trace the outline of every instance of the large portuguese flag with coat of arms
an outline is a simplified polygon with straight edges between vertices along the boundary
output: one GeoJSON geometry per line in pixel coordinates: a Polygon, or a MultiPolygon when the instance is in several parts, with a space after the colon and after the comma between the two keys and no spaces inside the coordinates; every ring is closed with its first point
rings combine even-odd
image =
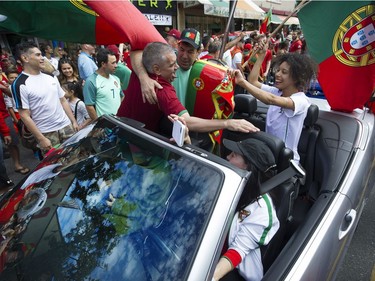
{"type": "Polygon", "coordinates": [[[307,44],[308,50],[311,55],[319,64],[319,68],[318,79],[322,87],[324,93],[332,109],[346,112],[350,112],[356,108],[361,108],[370,100],[375,88],[375,11],[374,1],[310,1],[298,14],[301,25],[307,44]]]}
{"type": "Polygon", "coordinates": [[[106,44],[130,43],[133,50],[143,49],[148,43],[156,41],[165,42],[163,38],[155,28],[137,8],[128,0],[104,1],[99,1],[93,0],[89,1],[75,0],[60,0],[58,1],[0,1],[0,31],[15,33],[22,35],[34,36],[46,39],[57,40],[75,43],[90,43],[108,45],[106,44]]]}

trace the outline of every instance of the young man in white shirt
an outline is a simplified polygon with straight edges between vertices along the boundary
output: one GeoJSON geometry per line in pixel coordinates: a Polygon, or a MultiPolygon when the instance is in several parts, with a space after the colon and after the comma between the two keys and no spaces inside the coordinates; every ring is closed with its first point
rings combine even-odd
{"type": "Polygon", "coordinates": [[[23,122],[36,139],[42,152],[46,152],[54,146],[58,145],[71,136],[79,129],[76,121],[64,96],[64,92],[56,78],[41,72],[44,66],[44,59],[40,51],[34,43],[28,42],[17,44],[16,54],[23,66],[23,71],[12,84],[11,88],[13,97],[15,102],[15,106],[18,110],[21,118],[23,122]]]}

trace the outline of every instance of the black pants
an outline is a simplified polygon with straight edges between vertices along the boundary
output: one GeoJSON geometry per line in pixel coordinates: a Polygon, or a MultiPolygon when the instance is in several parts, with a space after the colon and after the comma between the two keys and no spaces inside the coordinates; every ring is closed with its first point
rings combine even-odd
{"type": "Polygon", "coordinates": [[[1,137],[0,138],[0,188],[9,186],[8,181],[9,180],[6,169],[3,156],[3,145],[1,137]]]}

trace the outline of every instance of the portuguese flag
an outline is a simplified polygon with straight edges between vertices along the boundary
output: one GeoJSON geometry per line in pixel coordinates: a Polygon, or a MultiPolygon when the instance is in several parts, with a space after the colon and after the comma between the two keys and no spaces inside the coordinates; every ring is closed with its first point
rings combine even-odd
{"type": "MultiPolygon", "coordinates": [[[[228,76],[226,67],[204,60],[198,60],[193,65],[189,75],[186,102],[185,107],[192,116],[208,119],[228,119],[232,118],[234,110],[234,90],[232,80],[228,76]]],[[[216,150],[216,145],[221,143],[222,130],[220,130],[209,133],[211,139],[214,146],[213,150],[216,150]]]]}
{"type": "Polygon", "coordinates": [[[129,0],[100,1],[60,0],[62,1],[0,1],[0,31],[3,31],[28,36],[33,36],[46,39],[63,41],[75,43],[111,44],[124,43],[131,43],[132,50],[143,49],[147,43],[156,41],[165,42],[163,38],[155,28],[137,8],[129,0]]]}
{"type": "Polygon", "coordinates": [[[348,112],[352,111],[356,108],[361,108],[370,100],[375,88],[375,32],[374,28],[375,16],[375,6],[373,1],[312,1],[298,13],[298,15],[309,52],[319,65],[318,79],[329,104],[333,110],[348,112]]]}
{"type": "Polygon", "coordinates": [[[267,28],[270,23],[271,23],[272,15],[272,9],[269,9],[264,19],[261,24],[259,32],[261,33],[259,34],[263,34],[267,33],[267,28]]]}

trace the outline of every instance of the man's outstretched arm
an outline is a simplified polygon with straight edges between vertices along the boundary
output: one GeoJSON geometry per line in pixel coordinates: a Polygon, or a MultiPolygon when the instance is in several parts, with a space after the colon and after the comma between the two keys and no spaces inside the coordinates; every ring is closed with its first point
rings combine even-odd
{"type": "Polygon", "coordinates": [[[151,104],[156,104],[157,102],[157,97],[156,95],[155,88],[162,89],[163,87],[156,81],[150,78],[147,72],[142,63],[142,56],[143,52],[142,50],[138,50],[136,51],[132,51],[130,54],[131,62],[133,70],[139,78],[141,85],[143,102],[148,102],[151,104]]]}

